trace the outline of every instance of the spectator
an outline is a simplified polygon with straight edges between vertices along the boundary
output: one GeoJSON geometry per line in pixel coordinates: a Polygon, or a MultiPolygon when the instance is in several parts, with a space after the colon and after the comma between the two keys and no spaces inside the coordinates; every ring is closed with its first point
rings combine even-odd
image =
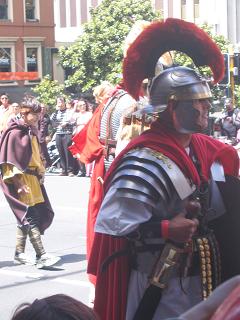
{"type": "Polygon", "coordinates": [[[228,137],[228,139],[235,139],[237,135],[237,131],[240,127],[240,118],[238,117],[239,111],[239,109],[234,108],[234,106],[232,100],[233,99],[227,98],[225,102],[225,111],[224,115],[221,120],[220,125],[221,123],[221,134],[228,137]]]}
{"type": "Polygon", "coordinates": [[[57,100],[56,110],[50,117],[53,128],[56,128],[56,145],[59,153],[60,159],[60,163],[62,171],[59,175],[64,176],[74,176],[73,172],[74,160],[72,155],[67,148],[71,145],[72,141],[73,127],[75,123],[72,119],[72,111],[66,108],[65,99],[62,97],[58,97],[57,100]]]}
{"type": "Polygon", "coordinates": [[[0,132],[1,132],[7,128],[11,119],[15,118],[19,118],[21,117],[19,112],[20,108],[19,104],[15,102],[16,103],[12,103],[4,113],[3,113],[1,118],[0,119],[0,132]]]}
{"type": "Polygon", "coordinates": [[[3,93],[0,97],[0,130],[0,134],[5,127],[6,127],[8,120],[9,112],[10,114],[9,109],[10,104],[9,101],[9,96],[7,94],[3,93]]]}
{"type": "MultiPolygon", "coordinates": [[[[56,294],[42,299],[37,299],[31,303],[23,303],[17,308],[11,320],[86,320],[99,320],[99,318],[94,311],[79,301],[69,296],[62,294],[56,294]]],[[[236,310],[239,310],[238,295],[240,287],[240,277],[237,276],[227,281],[217,288],[208,299],[198,304],[184,313],[179,317],[165,320],[191,320],[195,319],[202,320],[211,320],[213,316],[215,320],[222,319],[226,320],[226,318],[230,313],[235,311],[234,315],[239,317],[239,313],[236,313],[236,310]],[[234,292],[236,296],[233,296],[234,292]],[[228,301],[230,297],[231,301],[228,301]]]]}
{"type": "Polygon", "coordinates": [[[68,100],[66,103],[66,109],[68,109],[69,114],[73,115],[75,111],[74,106],[75,108],[75,100],[68,100]]]}
{"type": "Polygon", "coordinates": [[[83,99],[81,99],[75,104],[74,108],[75,108],[73,116],[75,123],[75,129],[73,133],[74,135],[80,132],[85,126],[91,118],[92,116],[92,112],[89,111],[89,106],[87,101],[83,99]]]}
{"type": "Polygon", "coordinates": [[[0,119],[2,115],[3,114],[8,110],[10,104],[9,100],[9,96],[5,93],[3,93],[0,97],[0,104],[1,102],[0,109],[0,119]]]}
{"type": "Polygon", "coordinates": [[[38,137],[40,145],[42,159],[44,164],[45,168],[47,168],[51,166],[51,161],[47,148],[47,141],[49,134],[49,126],[51,122],[49,114],[47,113],[48,107],[43,103],[41,103],[41,111],[39,119],[38,130],[39,128],[38,137]]]}
{"type": "Polygon", "coordinates": [[[34,300],[33,303],[25,303],[20,305],[16,310],[11,320],[100,320],[94,311],[81,302],[71,297],[64,294],[54,294],[56,295],[49,296],[45,298],[39,299],[34,300]]]}
{"type": "Polygon", "coordinates": [[[20,118],[20,105],[17,103],[15,102],[11,104],[10,107],[13,115],[17,117],[18,118],[20,118]]]}

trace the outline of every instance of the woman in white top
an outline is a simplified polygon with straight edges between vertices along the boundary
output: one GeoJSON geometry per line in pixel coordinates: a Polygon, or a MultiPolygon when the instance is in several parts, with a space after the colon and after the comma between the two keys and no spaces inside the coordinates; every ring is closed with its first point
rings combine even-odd
{"type": "Polygon", "coordinates": [[[92,117],[92,112],[88,111],[88,102],[82,99],[76,103],[74,107],[75,109],[73,116],[74,117],[76,122],[76,126],[73,134],[75,135],[76,134],[80,132],[92,117]]]}

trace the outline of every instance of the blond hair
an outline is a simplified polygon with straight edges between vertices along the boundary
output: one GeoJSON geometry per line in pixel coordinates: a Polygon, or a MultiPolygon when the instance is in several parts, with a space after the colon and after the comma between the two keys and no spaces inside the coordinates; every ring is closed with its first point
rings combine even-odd
{"type": "Polygon", "coordinates": [[[103,81],[102,83],[94,88],[93,89],[93,95],[95,98],[96,103],[102,103],[106,98],[110,96],[110,92],[112,91],[114,87],[111,83],[107,81],[103,81]]]}

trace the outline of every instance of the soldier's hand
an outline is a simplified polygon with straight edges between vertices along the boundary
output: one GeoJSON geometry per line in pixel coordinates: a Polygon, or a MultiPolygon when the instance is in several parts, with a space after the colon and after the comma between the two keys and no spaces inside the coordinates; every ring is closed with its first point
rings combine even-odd
{"type": "Polygon", "coordinates": [[[182,243],[190,241],[192,237],[196,231],[199,224],[199,221],[195,218],[190,220],[186,218],[184,213],[179,214],[169,221],[169,239],[178,242],[182,243]]]}

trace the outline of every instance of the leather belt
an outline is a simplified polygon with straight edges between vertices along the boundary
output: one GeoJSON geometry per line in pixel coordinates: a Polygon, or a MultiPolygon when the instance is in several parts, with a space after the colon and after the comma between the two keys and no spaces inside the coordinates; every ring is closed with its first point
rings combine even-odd
{"type": "Polygon", "coordinates": [[[42,176],[38,173],[37,169],[32,170],[28,168],[26,169],[25,169],[24,173],[31,175],[33,175],[37,177],[39,180],[42,176]]]}
{"type": "Polygon", "coordinates": [[[116,145],[117,141],[113,139],[108,139],[100,138],[99,140],[101,144],[105,146],[108,145],[106,146],[116,147],[116,145]]]}

